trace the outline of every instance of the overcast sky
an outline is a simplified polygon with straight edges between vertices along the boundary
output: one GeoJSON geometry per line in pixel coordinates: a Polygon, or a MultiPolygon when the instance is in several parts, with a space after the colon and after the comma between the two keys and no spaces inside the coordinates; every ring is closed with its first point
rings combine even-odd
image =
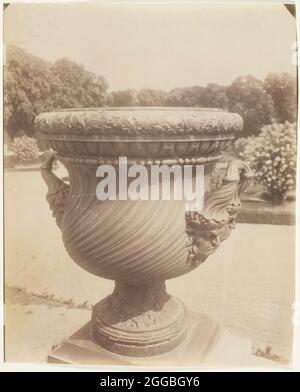
{"type": "Polygon", "coordinates": [[[5,42],[19,46],[29,52],[52,62],[63,57],[82,63],[89,70],[106,78],[111,90],[117,89],[151,87],[168,90],[175,87],[198,85],[205,85],[212,82],[229,85],[237,76],[251,74],[261,79],[271,72],[286,72],[295,73],[296,69],[292,64],[292,44],[296,39],[295,20],[282,5],[147,5],[123,5],[67,4],[50,5],[28,4],[11,4],[4,13],[5,42]]]}

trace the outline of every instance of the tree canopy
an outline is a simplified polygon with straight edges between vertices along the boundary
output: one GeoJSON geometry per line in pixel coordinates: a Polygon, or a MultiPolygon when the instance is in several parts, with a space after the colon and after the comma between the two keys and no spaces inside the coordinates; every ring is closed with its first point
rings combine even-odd
{"type": "Polygon", "coordinates": [[[163,106],[167,103],[166,102],[167,93],[162,90],[143,88],[138,93],[137,98],[140,106],[163,106]]]}
{"type": "Polygon", "coordinates": [[[222,86],[212,82],[205,87],[200,85],[176,88],[167,92],[159,89],[143,88],[139,91],[131,89],[108,92],[108,84],[103,76],[96,75],[86,70],[82,65],[65,58],[58,60],[53,64],[30,54],[15,46],[8,46],[6,54],[6,63],[4,75],[4,120],[5,128],[12,138],[21,130],[28,135],[33,135],[33,122],[36,115],[42,112],[62,108],[96,107],[105,105],[114,106],[159,106],[204,107],[219,108],[239,113],[244,119],[244,136],[258,133],[263,126],[271,123],[274,119],[280,122],[288,121],[293,123],[296,119],[297,109],[297,86],[296,79],[288,73],[270,74],[262,81],[250,75],[237,77],[230,86],[222,86]]]}
{"type": "Polygon", "coordinates": [[[77,107],[91,107],[102,106],[106,101],[106,92],[108,85],[105,79],[101,76],[97,77],[92,73],[85,70],[83,66],[64,58],[56,61],[52,67],[53,79],[53,99],[54,107],[68,108],[77,107]]]}
{"type": "Polygon", "coordinates": [[[296,121],[297,109],[297,83],[296,79],[291,75],[287,73],[283,73],[277,74],[272,73],[267,76],[264,81],[264,88],[267,93],[272,97],[276,111],[278,121],[281,122],[288,121],[292,123],[296,121]]]}
{"type": "Polygon", "coordinates": [[[138,99],[137,96],[137,92],[133,89],[128,89],[126,90],[121,90],[112,92],[112,98],[113,96],[112,105],[115,106],[135,106],[139,105],[138,99]]]}
{"type": "Polygon", "coordinates": [[[266,124],[270,124],[276,116],[273,99],[264,89],[261,81],[252,76],[248,75],[249,76],[243,76],[236,78],[227,90],[227,96],[229,100],[228,107],[229,111],[239,113],[243,118],[244,122],[243,135],[258,134],[262,126],[266,124]]]}
{"type": "Polygon", "coordinates": [[[52,64],[30,54],[15,46],[8,46],[6,53],[6,63],[4,73],[4,123],[9,135],[12,137],[21,130],[28,135],[34,134],[33,126],[33,122],[36,115],[45,111],[50,111],[59,108],[86,107],[93,107],[100,106],[106,103],[106,91],[109,86],[102,76],[97,77],[92,73],[85,70],[83,66],[67,59],[61,59],[52,64]]]}
{"type": "Polygon", "coordinates": [[[34,133],[32,127],[35,116],[42,111],[52,110],[53,106],[51,96],[52,85],[51,84],[52,76],[50,64],[38,58],[27,53],[21,49],[16,47],[8,47],[6,54],[6,62],[4,74],[4,121],[10,135],[14,136],[17,131],[22,130],[27,131],[29,134],[34,133]]]}

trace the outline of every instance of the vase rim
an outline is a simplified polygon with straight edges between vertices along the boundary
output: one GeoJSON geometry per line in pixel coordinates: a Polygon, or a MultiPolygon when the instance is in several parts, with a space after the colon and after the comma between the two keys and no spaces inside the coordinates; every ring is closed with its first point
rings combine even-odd
{"type": "Polygon", "coordinates": [[[55,109],[51,112],[86,112],[109,111],[166,111],[190,111],[213,112],[221,112],[228,113],[228,111],[221,108],[197,107],[175,106],[111,106],[105,106],[101,107],[90,107],[86,108],[82,107],[78,108],[70,108],[66,109],[62,108],[55,109]]]}
{"type": "Polygon", "coordinates": [[[243,120],[239,114],[218,109],[183,107],[99,107],[101,108],[77,109],[70,109],[58,110],[46,113],[42,113],[37,116],[35,120],[36,129],[43,134],[54,134],[58,133],[68,135],[74,134],[78,135],[89,136],[94,135],[99,136],[104,135],[109,136],[113,135],[124,136],[177,136],[187,135],[194,136],[202,134],[222,134],[235,133],[241,130],[243,125],[243,120]]]}

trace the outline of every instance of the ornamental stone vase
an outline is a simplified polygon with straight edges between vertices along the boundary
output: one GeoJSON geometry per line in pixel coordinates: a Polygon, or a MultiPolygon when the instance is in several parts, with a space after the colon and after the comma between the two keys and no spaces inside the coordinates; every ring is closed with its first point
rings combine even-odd
{"type": "Polygon", "coordinates": [[[112,352],[129,356],[145,356],[159,354],[173,349],[183,341],[187,332],[186,310],[182,302],[166,292],[165,281],[190,272],[206,260],[230,234],[235,222],[236,213],[240,205],[239,195],[248,185],[252,175],[247,165],[240,161],[230,161],[223,175],[217,173],[216,164],[222,156],[222,151],[232,143],[244,124],[242,118],[237,114],[215,109],[187,108],[108,108],[58,111],[40,114],[35,121],[36,129],[52,150],[46,153],[41,168],[41,173],[48,187],[47,200],[62,234],[64,245],[74,262],[87,271],[98,276],[115,281],[115,290],[92,308],[91,338],[102,347],[112,352]],[[95,173],[99,165],[109,164],[118,167],[120,157],[127,157],[129,166],[139,164],[150,170],[152,165],[204,165],[204,208],[200,211],[186,211],[185,200],[150,200],[146,201],[122,200],[112,200],[100,201],[96,195],[96,188],[99,181],[95,173]],[[62,162],[69,172],[69,185],[58,178],[51,170],[55,158],[62,162]]]}

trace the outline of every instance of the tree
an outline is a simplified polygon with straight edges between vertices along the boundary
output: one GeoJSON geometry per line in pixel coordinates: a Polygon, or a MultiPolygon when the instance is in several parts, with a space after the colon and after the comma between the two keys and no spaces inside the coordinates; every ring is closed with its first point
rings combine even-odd
{"type": "Polygon", "coordinates": [[[226,109],[228,105],[228,98],[226,93],[227,91],[227,87],[216,84],[211,83],[206,86],[201,97],[201,106],[211,108],[219,108],[226,109]]]}
{"type": "Polygon", "coordinates": [[[113,101],[113,106],[135,106],[139,104],[138,100],[137,93],[135,90],[131,89],[126,89],[128,90],[121,90],[113,92],[112,91],[113,101]]]}
{"type": "Polygon", "coordinates": [[[52,73],[53,71],[53,106],[57,108],[88,107],[94,107],[101,106],[106,103],[106,89],[108,88],[108,84],[103,77],[97,77],[92,73],[86,70],[82,65],[64,58],[56,61],[53,66],[52,73]]]}
{"type": "Polygon", "coordinates": [[[235,79],[231,85],[227,88],[228,105],[229,111],[238,113],[242,116],[244,121],[243,136],[248,136],[254,134],[258,134],[263,125],[270,124],[276,115],[273,101],[271,96],[265,92],[262,82],[252,76],[242,76],[235,79]]]}
{"type": "Polygon", "coordinates": [[[193,86],[191,87],[175,88],[168,93],[166,100],[167,105],[174,106],[183,106],[181,107],[188,106],[201,106],[202,98],[205,88],[200,86],[193,86]]]}
{"type": "Polygon", "coordinates": [[[167,96],[165,101],[168,105],[175,106],[201,107],[222,108],[227,108],[228,102],[228,98],[226,94],[227,87],[216,84],[208,84],[206,87],[200,86],[185,87],[181,88],[176,88],[170,91],[167,96]]]}
{"type": "Polygon", "coordinates": [[[164,106],[166,101],[167,93],[161,90],[152,89],[148,89],[144,88],[139,91],[137,97],[140,105],[143,106],[164,106]]]}
{"type": "Polygon", "coordinates": [[[14,137],[19,130],[23,130],[26,134],[31,135],[34,133],[33,124],[34,119],[37,114],[44,111],[48,111],[53,109],[51,94],[51,83],[52,77],[51,68],[51,64],[25,52],[24,50],[14,46],[8,46],[6,53],[6,63],[4,73],[4,125],[10,137],[14,137]]]}
{"type": "Polygon", "coordinates": [[[272,98],[275,106],[277,119],[280,123],[281,122],[287,121],[292,122],[296,121],[297,113],[297,82],[296,78],[291,75],[287,73],[281,73],[279,74],[270,74],[265,78],[264,83],[264,89],[272,98]]]}
{"type": "Polygon", "coordinates": [[[34,119],[39,113],[59,108],[86,107],[94,107],[101,106],[106,103],[106,90],[108,87],[107,83],[103,77],[97,77],[92,73],[85,70],[83,66],[67,59],[58,60],[54,65],[28,53],[21,49],[15,46],[8,46],[6,53],[6,64],[4,74],[4,125],[8,135],[12,138],[20,131],[30,136],[34,134],[34,129],[33,125],[34,119]]]}

